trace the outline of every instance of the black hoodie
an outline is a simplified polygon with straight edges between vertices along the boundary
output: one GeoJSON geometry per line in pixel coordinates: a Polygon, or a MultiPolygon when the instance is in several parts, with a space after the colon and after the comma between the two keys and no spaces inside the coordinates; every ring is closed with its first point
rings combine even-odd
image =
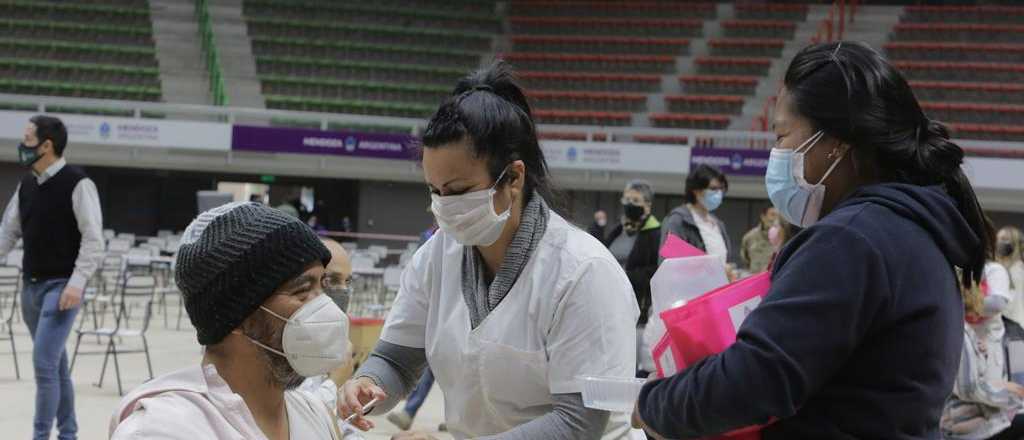
{"type": "Polygon", "coordinates": [[[710,356],[678,375],[645,385],[638,401],[642,417],[652,429],[670,438],[697,438],[778,419],[763,431],[763,439],[938,439],[942,405],[952,390],[963,338],[963,306],[953,266],[964,266],[980,242],[948,196],[939,188],[897,184],[880,184],[861,188],[824,218],[795,237],[778,255],[771,289],[759,307],[743,322],[735,343],[720,355],[710,356]]]}

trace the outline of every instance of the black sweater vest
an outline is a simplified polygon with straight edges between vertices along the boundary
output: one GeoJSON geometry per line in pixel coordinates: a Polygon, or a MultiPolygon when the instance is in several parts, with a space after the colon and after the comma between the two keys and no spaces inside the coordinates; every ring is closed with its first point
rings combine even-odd
{"type": "Polygon", "coordinates": [[[73,272],[82,239],[73,208],[72,194],[78,183],[87,176],[81,169],[65,166],[55,175],[39,186],[36,176],[30,173],[22,179],[18,195],[19,199],[19,210],[24,247],[23,270],[26,278],[40,280],[70,277],[73,272]]]}

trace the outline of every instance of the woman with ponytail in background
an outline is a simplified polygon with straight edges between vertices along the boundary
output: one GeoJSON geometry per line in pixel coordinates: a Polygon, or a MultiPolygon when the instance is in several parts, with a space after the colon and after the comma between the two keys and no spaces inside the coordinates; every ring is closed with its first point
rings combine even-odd
{"type": "Polygon", "coordinates": [[[770,292],[740,326],[736,343],[721,353],[702,360],[681,373],[644,386],[633,422],[661,438],[698,438],[753,425],[771,423],[762,430],[763,439],[939,439],[939,419],[957,373],[965,327],[961,287],[979,282],[993,242],[973,190],[961,167],[965,152],[950,141],[945,126],[926,117],[905,78],[875,50],[861,43],[843,42],[809,46],[796,55],[788,68],[775,110],[773,127],[778,139],[769,160],[766,184],[770,199],[786,220],[805,229],[782,248],[775,263],[770,292]]]}

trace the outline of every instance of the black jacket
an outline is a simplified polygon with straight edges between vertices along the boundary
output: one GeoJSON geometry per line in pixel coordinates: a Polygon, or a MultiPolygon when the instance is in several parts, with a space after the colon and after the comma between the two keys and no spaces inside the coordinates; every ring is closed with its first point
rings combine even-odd
{"type": "Polygon", "coordinates": [[[963,304],[953,266],[965,266],[980,242],[956,208],[954,201],[939,188],[897,184],[879,184],[861,188],[815,225],[804,230],[782,249],[776,262],[771,289],[761,303],[740,326],[736,343],[718,355],[710,356],[677,375],[645,385],[638,402],[642,417],[654,430],[672,439],[701,437],[779,419],[762,431],[763,439],[940,439],[939,418],[957,373],[963,338],[963,304]]]}
{"type": "MultiPolygon", "coordinates": [[[[639,325],[646,325],[650,309],[652,304],[650,283],[651,279],[658,268],[660,244],[660,223],[652,214],[647,219],[638,234],[637,239],[630,253],[625,266],[625,271],[633,288],[640,310],[639,325]]],[[[613,242],[624,232],[624,227],[620,224],[606,237],[605,242],[606,247],[610,247],[613,242]]]]}
{"type": "MultiPolygon", "coordinates": [[[[698,227],[689,208],[685,204],[673,210],[664,220],[660,238],[663,243],[669,233],[677,236],[690,244],[706,253],[707,249],[698,227]]],[[[734,253],[732,242],[727,232],[726,225],[722,221],[712,214],[709,216],[715,221],[719,228],[726,246],[728,257],[728,261],[733,261],[734,253]]]]}

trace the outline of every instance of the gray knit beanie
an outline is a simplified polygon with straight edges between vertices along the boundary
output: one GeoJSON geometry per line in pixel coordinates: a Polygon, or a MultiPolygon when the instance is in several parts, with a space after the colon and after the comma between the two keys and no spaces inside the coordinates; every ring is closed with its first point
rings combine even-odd
{"type": "Polygon", "coordinates": [[[310,263],[320,261],[325,265],[330,261],[330,253],[311,228],[301,221],[278,210],[250,202],[237,202],[224,205],[202,213],[185,229],[176,261],[175,277],[190,319],[197,331],[199,344],[210,345],[218,343],[255,311],[279,287],[287,281],[301,274],[310,263]]]}

